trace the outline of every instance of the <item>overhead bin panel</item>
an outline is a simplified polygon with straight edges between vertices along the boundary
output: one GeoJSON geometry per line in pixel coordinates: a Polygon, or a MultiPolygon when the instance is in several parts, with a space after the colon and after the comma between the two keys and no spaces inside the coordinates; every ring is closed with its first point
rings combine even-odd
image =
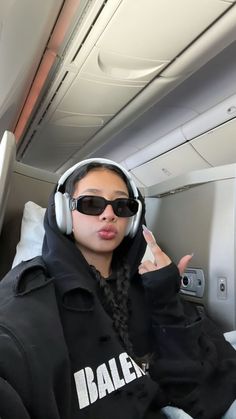
{"type": "MultiPolygon", "coordinates": [[[[157,77],[168,67],[174,66],[177,58],[218,18],[232,5],[228,2],[217,0],[133,0],[115,0],[104,2],[89,2],[82,20],[71,34],[71,41],[61,55],[62,61],[55,78],[46,94],[18,151],[18,155],[22,162],[49,170],[58,170],[70,163],[67,159],[84,157],[83,150],[90,146],[97,151],[102,143],[110,140],[110,135],[98,142],[95,147],[92,140],[101,133],[104,125],[109,126],[120,114],[122,109],[126,112],[126,106],[132,103],[143,94],[145,103],[153,100],[158,101],[158,96],[163,95],[182,79],[182,74],[171,77],[157,77]],[[85,27],[93,6],[100,3],[100,8],[84,34],[85,27]],[[161,93],[152,91],[156,80],[163,86],[161,93]],[[45,159],[45,154],[51,154],[51,161],[45,159]],[[101,123],[95,124],[96,117],[101,123]],[[85,124],[80,124],[85,120],[85,124]]],[[[122,116],[118,129],[123,125],[122,116]]]]}
{"type": "Polygon", "coordinates": [[[130,100],[131,100],[134,95],[138,93],[143,86],[143,84],[138,85],[132,85],[121,83],[103,82],[99,82],[91,78],[78,77],[72,85],[59,106],[59,111],[74,112],[87,115],[112,115],[119,111],[122,106],[130,100]]]}
{"type": "Polygon", "coordinates": [[[156,60],[170,61],[178,54],[189,44],[217,18],[229,7],[229,3],[219,0],[146,0],[124,0],[102,34],[97,43],[97,48],[101,51],[106,51],[117,55],[117,57],[131,57],[142,60],[150,60],[150,63],[154,64],[156,60]],[[172,42],[167,42],[169,38],[172,42]]]}
{"type": "Polygon", "coordinates": [[[50,121],[59,126],[76,127],[80,128],[85,127],[102,127],[109,117],[110,116],[104,116],[88,115],[84,114],[82,115],[75,113],[56,111],[50,121]]]}
{"type": "MultiPolygon", "coordinates": [[[[69,112],[76,112],[86,114],[115,114],[130,100],[172,60],[177,56],[190,44],[223,12],[228,8],[228,4],[218,0],[203,0],[197,1],[181,0],[177,2],[170,0],[137,0],[133,2],[123,0],[107,24],[103,32],[99,37],[79,71],[74,81],[67,91],[59,106],[59,110],[69,112]],[[166,42],[170,36],[172,42],[166,42]]],[[[73,61],[74,71],[77,64],[80,65],[80,53],[73,61]]]]}
{"type": "MultiPolygon", "coordinates": [[[[99,125],[96,124],[96,120],[89,119],[86,126],[86,118],[80,119],[78,115],[68,114],[64,114],[53,124],[46,125],[42,130],[35,133],[35,141],[29,144],[29,145],[25,152],[22,162],[41,169],[51,171],[49,170],[56,171],[61,165],[62,161],[69,159],[81,147],[82,147],[88,136],[92,136],[97,130],[99,125]]],[[[98,124],[101,119],[98,119],[98,124]]]]}
{"type": "Polygon", "coordinates": [[[177,148],[166,153],[130,171],[134,177],[138,179],[141,184],[145,186],[150,186],[154,184],[158,183],[171,178],[180,174],[185,173],[192,170],[206,168],[211,166],[202,159],[194,149],[188,144],[183,144],[177,148]]]}
{"type": "Polygon", "coordinates": [[[217,166],[227,164],[236,163],[236,119],[232,119],[224,124],[190,141],[191,144],[198,153],[208,162],[213,166],[217,166]]]}
{"type": "Polygon", "coordinates": [[[112,51],[107,51],[106,49],[95,47],[89,58],[80,73],[91,76],[98,80],[102,79],[119,80],[127,81],[134,84],[142,82],[145,83],[151,80],[157,73],[161,71],[164,66],[168,64],[169,61],[154,59],[156,60],[150,60],[133,56],[127,56],[123,54],[118,54],[112,51]]]}

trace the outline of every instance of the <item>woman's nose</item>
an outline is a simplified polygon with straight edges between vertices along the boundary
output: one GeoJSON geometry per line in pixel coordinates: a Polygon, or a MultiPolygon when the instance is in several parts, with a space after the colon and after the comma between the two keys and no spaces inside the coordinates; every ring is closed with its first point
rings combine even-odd
{"type": "Polygon", "coordinates": [[[105,208],[101,215],[100,216],[101,219],[104,219],[115,220],[117,217],[114,212],[112,207],[109,203],[105,208]]]}

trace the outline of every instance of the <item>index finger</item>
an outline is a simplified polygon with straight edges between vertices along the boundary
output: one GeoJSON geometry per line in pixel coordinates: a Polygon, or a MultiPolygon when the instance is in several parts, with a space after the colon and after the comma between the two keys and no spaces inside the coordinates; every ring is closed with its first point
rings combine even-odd
{"type": "Polygon", "coordinates": [[[142,225],[144,237],[146,241],[148,246],[151,248],[155,246],[157,246],[157,244],[154,236],[152,232],[144,225],[142,225]]]}
{"type": "Polygon", "coordinates": [[[159,268],[169,265],[171,262],[170,258],[166,255],[158,245],[156,242],[155,238],[152,233],[147,227],[143,225],[143,231],[144,237],[150,250],[151,251],[154,258],[154,264],[159,268]]]}

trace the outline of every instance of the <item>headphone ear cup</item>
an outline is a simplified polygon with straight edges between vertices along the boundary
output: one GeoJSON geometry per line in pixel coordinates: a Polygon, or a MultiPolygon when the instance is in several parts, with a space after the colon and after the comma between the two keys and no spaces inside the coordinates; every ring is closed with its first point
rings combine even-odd
{"type": "Polygon", "coordinates": [[[129,238],[133,238],[135,235],[138,229],[142,213],[142,204],[140,200],[138,200],[138,205],[139,205],[137,213],[132,217],[131,217],[128,225],[127,230],[125,235],[131,237],[129,238]]]}
{"type": "Polygon", "coordinates": [[[72,233],[72,217],[69,205],[69,196],[67,193],[63,194],[60,192],[56,192],[54,197],[55,207],[55,213],[57,225],[61,232],[68,235],[72,233]]]}

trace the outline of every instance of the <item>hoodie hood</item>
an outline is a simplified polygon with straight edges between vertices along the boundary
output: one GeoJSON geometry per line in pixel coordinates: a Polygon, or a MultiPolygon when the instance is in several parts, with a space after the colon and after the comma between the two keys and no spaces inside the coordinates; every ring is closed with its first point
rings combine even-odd
{"type": "MultiPolygon", "coordinates": [[[[54,196],[56,189],[51,195],[45,215],[44,222],[45,233],[42,252],[43,259],[48,267],[50,274],[55,277],[62,276],[74,276],[76,272],[77,281],[78,279],[78,272],[80,285],[84,288],[88,288],[89,285],[86,277],[91,276],[91,269],[89,265],[78,248],[76,246],[71,236],[64,235],[59,229],[56,222],[54,196]]],[[[142,203],[143,207],[142,215],[140,221],[137,232],[133,238],[125,237],[122,242],[113,254],[113,261],[120,263],[125,259],[130,269],[130,276],[131,278],[136,274],[138,267],[145,252],[146,247],[146,243],[142,233],[142,224],[145,224],[145,207],[143,198],[139,192],[139,197],[142,203]]]]}

